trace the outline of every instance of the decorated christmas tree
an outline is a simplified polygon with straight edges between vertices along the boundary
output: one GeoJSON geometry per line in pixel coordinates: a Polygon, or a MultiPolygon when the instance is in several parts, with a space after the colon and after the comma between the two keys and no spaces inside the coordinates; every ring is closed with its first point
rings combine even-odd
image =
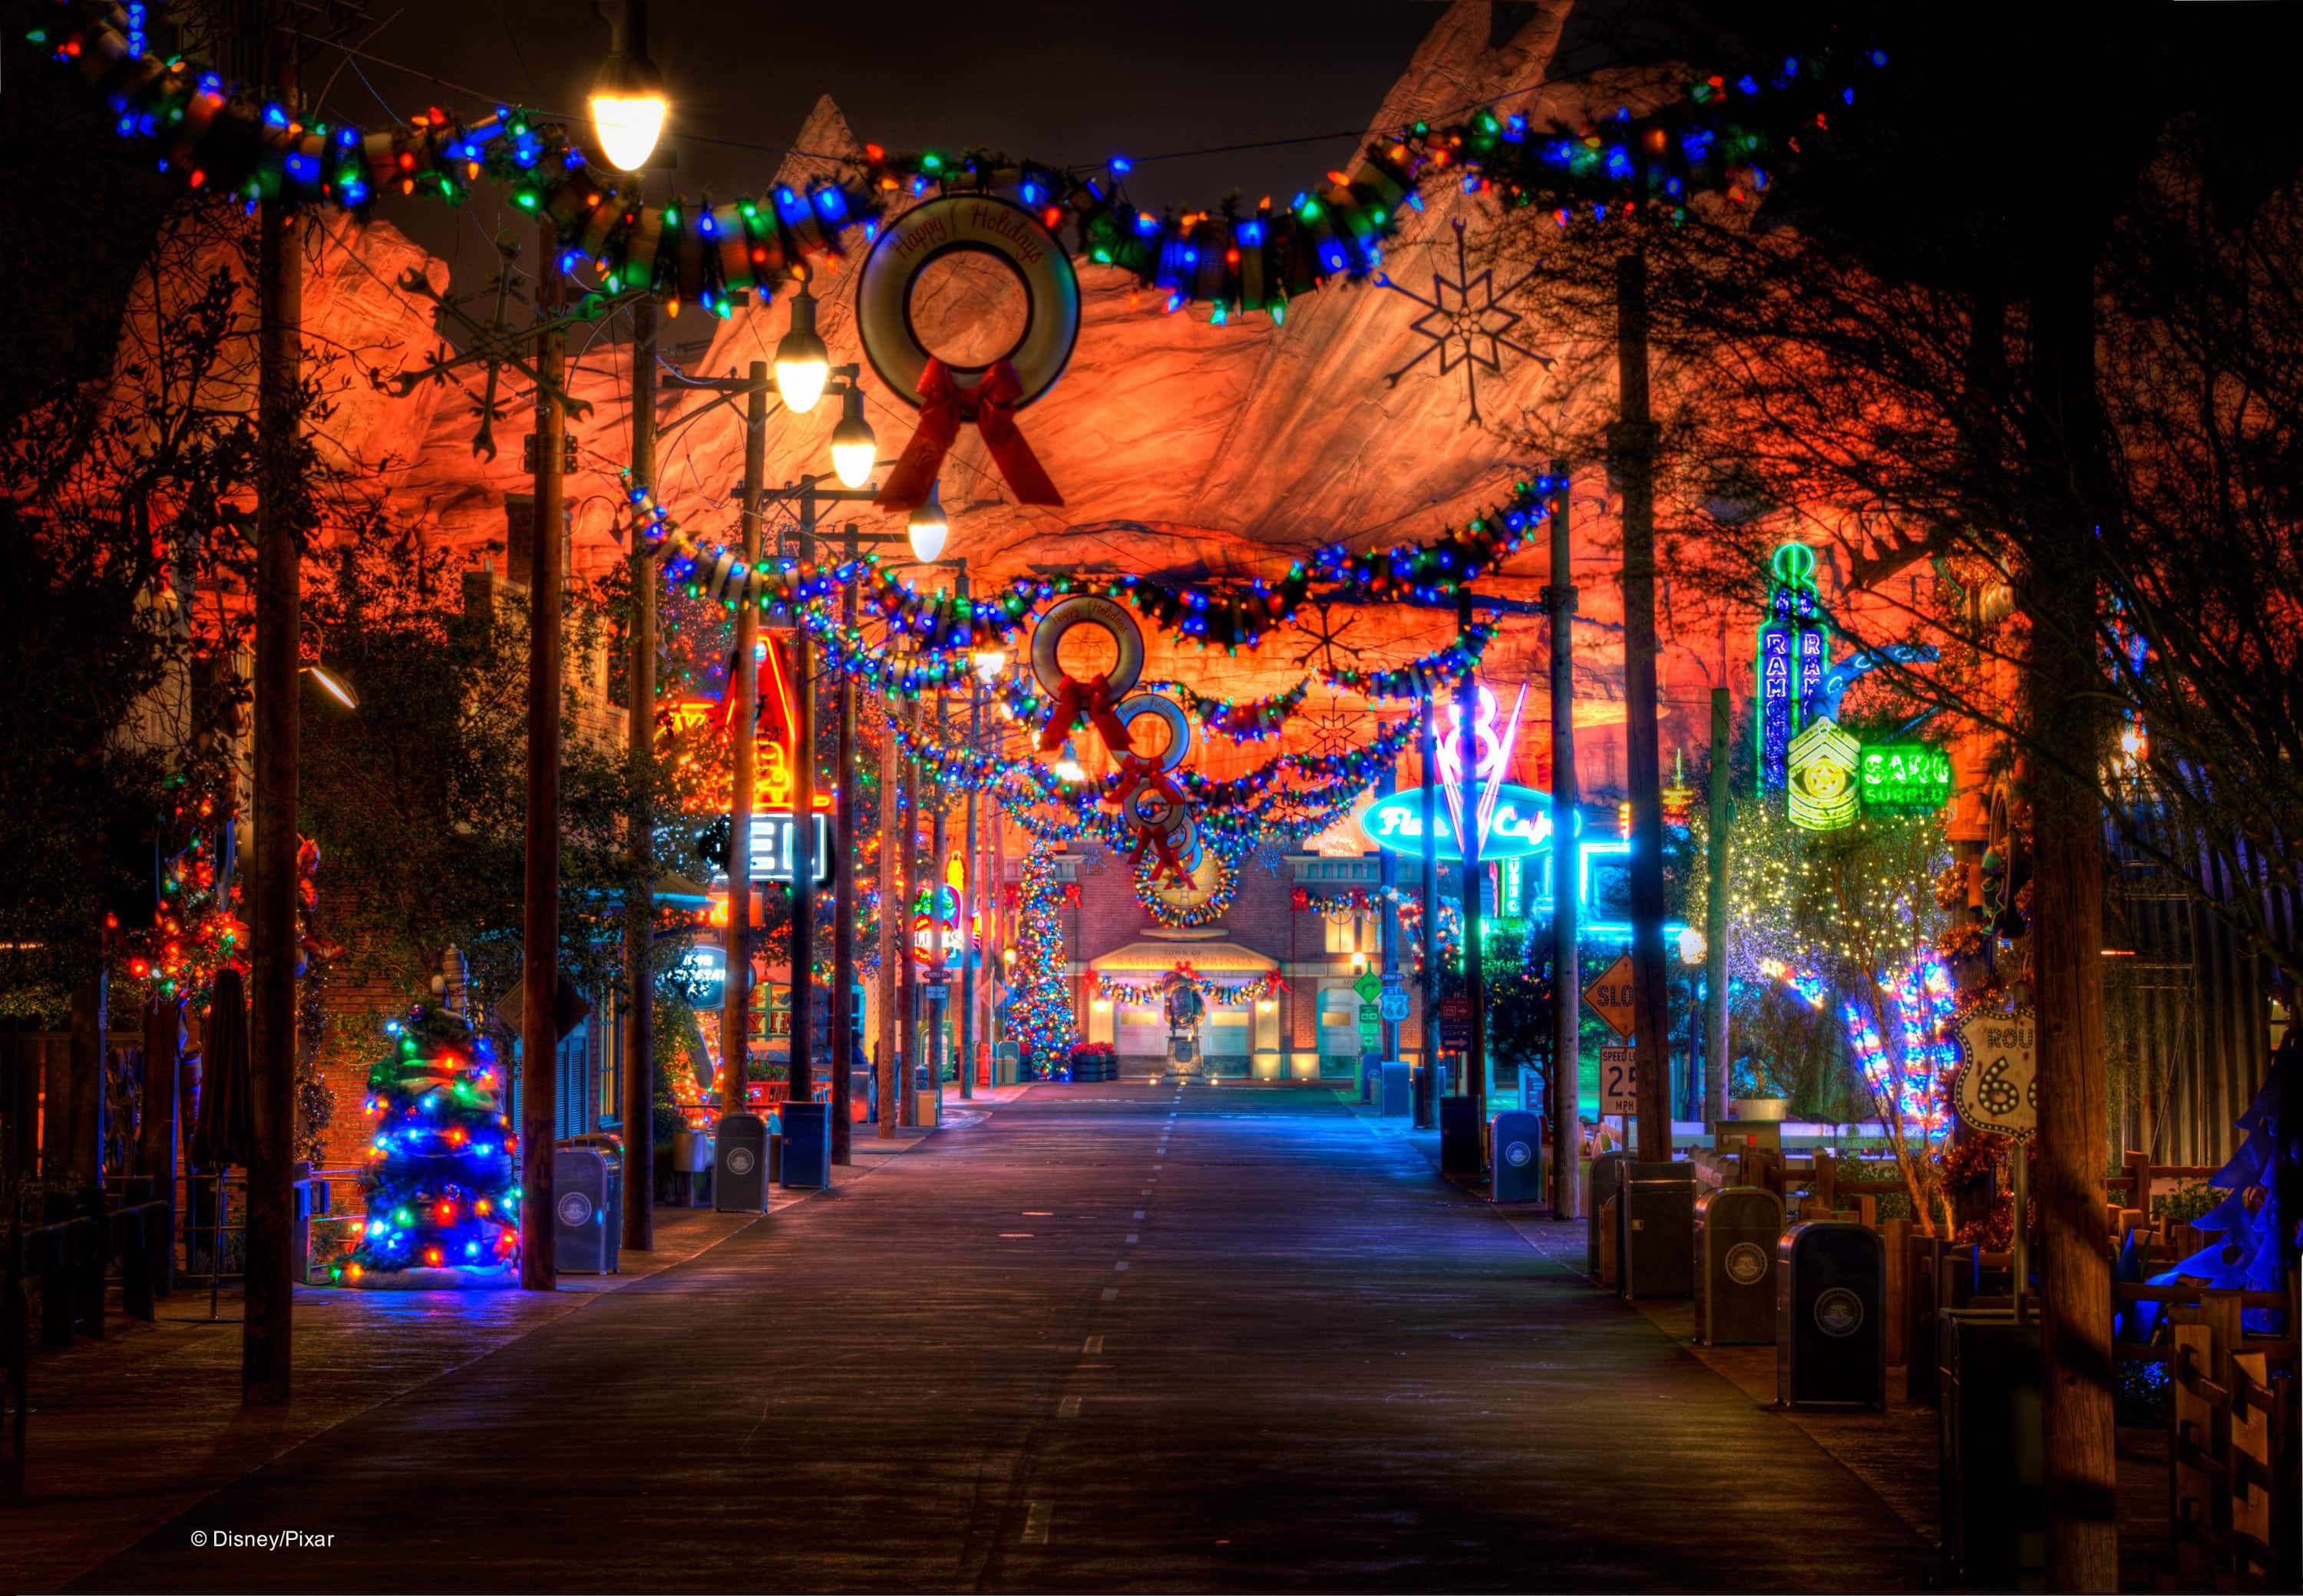
{"type": "Polygon", "coordinates": [[[504,1076],[492,1045],[455,1007],[426,1000],[385,1026],[392,1049],[371,1071],[366,1106],[374,1127],[367,1162],[361,1178],[367,1218],[356,1246],[332,1266],[331,1277],[344,1286],[391,1289],[471,1288],[511,1286],[518,1281],[519,1188],[516,1183],[517,1141],[502,1114],[504,1076]]]}
{"type": "Polygon", "coordinates": [[[1035,843],[1027,859],[1021,883],[1019,952],[1015,986],[1008,1001],[1008,1029],[1017,1039],[1030,1042],[1036,1058],[1051,1062],[1067,1056],[1076,1042],[1061,919],[1065,889],[1057,878],[1053,849],[1044,841],[1035,843]]]}

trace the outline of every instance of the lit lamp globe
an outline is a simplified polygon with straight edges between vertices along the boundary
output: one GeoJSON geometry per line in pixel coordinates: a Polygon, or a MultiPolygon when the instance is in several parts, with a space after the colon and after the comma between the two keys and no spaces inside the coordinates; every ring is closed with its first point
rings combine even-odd
{"type": "Polygon", "coordinates": [[[619,54],[611,55],[592,87],[588,106],[602,153],[611,165],[624,172],[638,172],[645,164],[658,143],[669,106],[657,70],[647,61],[633,61],[619,54]]]}
{"type": "Polygon", "coordinates": [[[1067,738],[1063,744],[1051,773],[1060,781],[1072,784],[1083,782],[1086,778],[1086,773],[1080,763],[1071,741],[1067,738]]]}
{"type": "Polygon", "coordinates": [[[789,330],[779,342],[774,358],[775,380],[782,403],[794,414],[806,414],[812,410],[820,400],[828,383],[830,369],[829,350],[815,330],[816,301],[804,283],[790,303],[789,330]]]}
{"type": "Polygon", "coordinates": [[[972,663],[980,680],[988,685],[995,682],[1007,666],[1007,655],[1004,650],[994,648],[975,650],[972,655],[972,663]]]}
{"type": "Polygon", "coordinates": [[[908,526],[909,541],[915,558],[922,562],[933,562],[940,558],[948,536],[949,523],[940,501],[940,486],[932,483],[926,501],[911,511],[908,526]]]}
{"type": "Polygon", "coordinates": [[[851,489],[862,487],[870,479],[877,460],[877,436],[864,417],[862,392],[851,387],[843,399],[843,414],[831,436],[831,449],[836,475],[843,486],[851,489]]]}

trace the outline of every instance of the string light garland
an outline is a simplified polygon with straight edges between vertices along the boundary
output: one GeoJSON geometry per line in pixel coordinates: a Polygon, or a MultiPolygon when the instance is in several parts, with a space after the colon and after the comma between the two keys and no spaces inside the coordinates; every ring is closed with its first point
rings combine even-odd
{"type": "Polygon", "coordinates": [[[1140,684],[1144,690],[1168,693],[1188,710],[1199,725],[1237,743],[1261,742],[1279,733],[1299,708],[1312,684],[1308,678],[1280,693],[1241,701],[1203,695],[1184,683],[1173,681],[1152,681],[1140,684]]]}
{"type": "Polygon", "coordinates": [[[1098,975],[1095,994],[1100,998],[1137,1008],[1160,1005],[1177,987],[1188,987],[1211,1005],[1245,1004],[1271,999],[1292,989],[1277,972],[1267,972],[1243,983],[1219,982],[1201,975],[1189,960],[1177,963],[1168,973],[1152,983],[1118,981],[1098,975]]]}
{"type": "Polygon", "coordinates": [[[1497,629],[1490,623],[1476,622],[1464,629],[1453,642],[1402,666],[1371,671],[1344,667],[1322,671],[1322,680],[1332,688],[1355,692],[1371,699],[1420,699],[1432,696],[1435,686],[1447,688],[1475,671],[1497,629]]]}
{"type": "Polygon", "coordinates": [[[1678,220],[1693,194],[1714,193],[1738,206],[1756,202],[1778,166],[1855,98],[1854,76],[1886,65],[1883,51],[1825,51],[1767,72],[1692,80],[1682,98],[1650,114],[1541,132],[1521,115],[1481,111],[1463,121],[1405,126],[1286,204],[1151,215],[1126,199],[1122,157],[1084,172],[980,152],[892,154],[871,143],[833,179],[782,186],[728,203],[641,203],[612,172],[595,170],[560,124],[508,106],[468,123],[436,112],[381,132],[301,123],[196,64],[148,53],[141,6],[80,0],[65,25],[32,29],[27,37],[79,71],[111,106],[122,134],[156,143],[192,188],[363,212],[386,188],[456,204],[483,179],[556,229],[562,272],[588,264],[612,294],[630,287],[724,317],[739,298],[839,260],[851,232],[873,240],[890,207],[933,195],[1008,195],[1088,261],[1129,271],[1170,312],[1203,303],[1217,325],[1257,310],[1281,323],[1292,300],[1336,279],[1362,282],[1380,269],[1383,249],[1429,182],[1450,180],[1514,207],[1548,208],[1561,223],[1642,214],[1678,220]]]}
{"type": "Polygon", "coordinates": [[[1555,498],[1568,489],[1565,479],[1544,476],[1515,484],[1505,506],[1473,518],[1465,528],[1426,545],[1398,544],[1387,550],[1353,553],[1339,544],[1324,547],[1312,555],[1312,568],[1320,577],[1370,598],[1413,599],[1429,604],[1453,595],[1464,585],[1491,572],[1524,544],[1536,523],[1556,509],[1555,498]]]}

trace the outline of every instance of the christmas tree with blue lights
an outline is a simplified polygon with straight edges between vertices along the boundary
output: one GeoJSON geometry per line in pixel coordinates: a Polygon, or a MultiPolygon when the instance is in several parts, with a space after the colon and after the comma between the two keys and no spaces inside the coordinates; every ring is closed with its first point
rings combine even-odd
{"type": "Polygon", "coordinates": [[[443,1002],[426,1000],[385,1026],[392,1051],[371,1070],[366,1107],[373,1125],[368,1160],[360,1178],[367,1215],[356,1246],[331,1266],[331,1278],[344,1286],[373,1289],[484,1288],[516,1285],[519,1254],[517,1140],[502,1117],[505,1074],[491,1041],[478,1034],[464,1015],[443,1002]]]}

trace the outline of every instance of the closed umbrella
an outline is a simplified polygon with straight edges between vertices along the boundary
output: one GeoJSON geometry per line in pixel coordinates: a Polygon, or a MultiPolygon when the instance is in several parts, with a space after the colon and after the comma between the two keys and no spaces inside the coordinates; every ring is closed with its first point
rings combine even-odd
{"type": "Polygon", "coordinates": [[[195,1164],[208,1172],[212,1184],[211,1320],[216,1317],[221,1273],[224,1171],[228,1166],[247,1166],[253,1151],[251,1060],[248,1015],[242,979],[238,971],[228,967],[218,972],[212,992],[191,1153],[195,1164]]]}

